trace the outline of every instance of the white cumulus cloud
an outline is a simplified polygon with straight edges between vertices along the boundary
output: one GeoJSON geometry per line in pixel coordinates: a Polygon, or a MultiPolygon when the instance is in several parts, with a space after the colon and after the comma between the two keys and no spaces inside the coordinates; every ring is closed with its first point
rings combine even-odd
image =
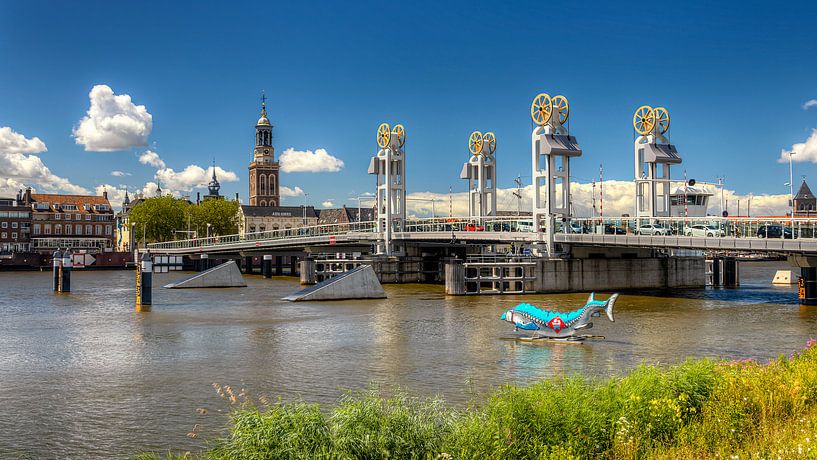
{"type": "Polygon", "coordinates": [[[27,138],[7,127],[0,128],[0,194],[14,196],[18,190],[29,186],[43,192],[65,192],[75,194],[88,193],[87,189],[72,183],[67,179],[56,175],[50,170],[36,154],[47,151],[46,145],[38,138],[27,138]]]}
{"type": "Polygon", "coordinates": [[[785,163],[789,161],[789,154],[794,151],[794,154],[791,159],[795,162],[808,162],[817,163],[817,129],[812,129],[812,132],[805,142],[793,144],[790,149],[781,149],[780,157],[778,159],[778,163],[785,163]]]}
{"type": "MultiPolygon", "coordinates": [[[[156,172],[155,177],[161,184],[163,188],[179,191],[189,191],[196,187],[206,187],[212,176],[212,167],[205,169],[197,165],[189,165],[181,171],[177,172],[170,168],[164,168],[160,169],[156,172]]],[[[216,174],[219,182],[234,182],[240,180],[234,172],[225,170],[220,167],[216,166],[216,174]]]]}
{"type": "Polygon", "coordinates": [[[330,208],[334,206],[334,203],[330,200],[326,200],[321,203],[322,207],[326,208],[330,208]]]}
{"type": "Polygon", "coordinates": [[[135,105],[128,94],[116,95],[108,85],[95,85],[89,93],[90,106],[85,117],[81,119],[78,126],[74,128],[73,133],[76,143],[84,146],[86,151],[99,151],[103,152],[125,150],[134,147],[145,146],[152,129],[152,116],[146,109],[145,105],[135,105]]]}
{"type": "Polygon", "coordinates": [[[115,170],[110,172],[110,174],[115,177],[120,177],[129,176],[132,174],[117,170],[115,170]]]}
{"type": "Polygon", "coordinates": [[[9,127],[0,127],[0,152],[7,153],[41,153],[47,151],[46,144],[37,137],[27,138],[23,135],[15,132],[9,127]]]}
{"type": "Polygon", "coordinates": [[[166,167],[165,163],[159,156],[155,151],[147,150],[139,156],[139,162],[143,164],[148,165],[161,169],[166,167]]]}
{"type": "Polygon", "coordinates": [[[807,110],[811,108],[817,107],[817,99],[811,99],[807,101],[802,105],[803,110],[807,110]]]}
{"type": "Polygon", "coordinates": [[[280,195],[283,197],[292,197],[303,196],[304,192],[301,188],[297,186],[293,188],[291,188],[284,186],[280,186],[280,195]]]}
{"type": "Polygon", "coordinates": [[[279,161],[282,172],[339,172],[344,166],[344,162],[328,153],[325,149],[320,148],[313,151],[309,150],[299,151],[292,148],[288,148],[280,155],[279,161]]]}

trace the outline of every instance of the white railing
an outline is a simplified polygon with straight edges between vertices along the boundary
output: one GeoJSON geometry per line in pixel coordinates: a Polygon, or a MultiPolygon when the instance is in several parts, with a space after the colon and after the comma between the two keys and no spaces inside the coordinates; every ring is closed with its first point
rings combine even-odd
{"type": "MultiPolygon", "coordinates": [[[[760,218],[679,217],[653,218],[612,217],[608,218],[573,218],[566,220],[557,219],[554,234],[582,234],[633,235],[718,238],[772,238],[817,240],[817,218],[760,218]]],[[[251,242],[267,242],[279,240],[301,240],[323,236],[338,236],[354,234],[372,234],[377,232],[377,222],[370,221],[300,227],[259,232],[169,241],[149,244],[150,249],[180,249],[220,247],[251,242]]],[[[402,229],[394,228],[394,232],[421,233],[496,232],[519,232],[531,234],[535,231],[531,218],[505,217],[477,220],[459,217],[452,218],[407,219],[402,229]]]]}

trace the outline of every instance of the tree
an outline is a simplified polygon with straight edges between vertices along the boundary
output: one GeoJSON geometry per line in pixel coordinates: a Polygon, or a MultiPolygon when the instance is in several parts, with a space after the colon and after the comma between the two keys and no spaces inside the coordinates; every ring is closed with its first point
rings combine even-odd
{"type": "Polygon", "coordinates": [[[169,195],[158,197],[148,198],[134,206],[129,213],[129,222],[134,225],[134,233],[135,241],[140,241],[145,237],[143,230],[147,238],[147,242],[158,242],[171,240],[175,237],[173,231],[186,229],[190,205],[188,201],[183,199],[177,199],[169,195]]]}
{"type": "Polygon", "coordinates": [[[207,223],[211,224],[210,236],[234,234],[238,233],[238,218],[239,202],[221,199],[211,199],[200,202],[202,203],[190,207],[192,226],[198,230],[198,237],[205,237],[207,233],[207,223]]]}

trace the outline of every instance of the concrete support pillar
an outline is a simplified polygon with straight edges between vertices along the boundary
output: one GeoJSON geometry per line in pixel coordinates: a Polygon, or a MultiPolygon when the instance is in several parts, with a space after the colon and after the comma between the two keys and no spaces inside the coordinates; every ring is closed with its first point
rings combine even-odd
{"type": "Polygon", "coordinates": [[[60,270],[60,275],[59,292],[65,293],[70,292],[71,288],[72,255],[71,249],[67,249],[62,256],[62,266],[60,270]]]}
{"type": "Polygon", "coordinates": [[[262,268],[262,274],[264,278],[271,278],[272,274],[272,255],[263,255],[262,268]]]}
{"type": "Polygon", "coordinates": [[[300,261],[300,283],[303,285],[307,285],[316,284],[316,262],[312,259],[307,259],[300,261]]]}
{"type": "Polygon", "coordinates": [[[204,271],[208,269],[209,267],[209,258],[208,254],[201,254],[200,258],[200,262],[199,271],[204,271]]]}
{"type": "Polygon", "coordinates": [[[298,257],[296,256],[290,256],[290,274],[291,276],[295,276],[297,274],[298,270],[298,257]]]}
{"type": "Polygon", "coordinates": [[[725,257],[721,259],[722,261],[722,274],[723,286],[728,287],[735,287],[739,286],[739,268],[738,261],[733,257],[725,257]]]}
{"type": "Polygon", "coordinates": [[[276,256],[275,259],[275,275],[278,276],[282,276],[283,274],[283,256],[276,256]]]}
{"type": "Polygon", "coordinates": [[[244,269],[244,273],[247,274],[253,274],[253,257],[251,256],[246,256],[245,259],[244,265],[245,265],[244,269]]]}
{"type": "Polygon", "coordinates": [[[817,267],[801,267],[801,275],[798,281],[799,301],[800,305],[817,305],[817,267]]]}
{"type": "Polygon", "coordinates": [[[445,289],[446,295],[463,295],[466,293],[465,278],[465,268],[461,261],[455,260],[445,265],[445,289]]]}

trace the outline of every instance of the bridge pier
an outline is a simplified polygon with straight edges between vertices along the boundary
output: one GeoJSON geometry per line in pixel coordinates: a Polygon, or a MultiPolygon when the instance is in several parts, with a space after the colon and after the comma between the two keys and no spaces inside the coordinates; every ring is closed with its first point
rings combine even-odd
{"type": "Polygon", "coordinates": [[[271,278],[272,274],[272,255],[266,254],[263,256],[262,267],[262,276],[265,278],[271,278]]]}
{"type": "Polygon", "coordinates": [[[792,265],[800,268],[801,272],[798,281],[798,296],[800,305],[817,305],[817,257],[796,254],[788,256],[788,262],[792,265]]]}
{"type": "Polygon", "coordinates": [[[282,276],[283,274],[283,256],[275,256],[275,275],[278,276],[282,276]]]}
{"type": "Polygon", "coordinates": [[[244,273],[247,274],[253,274],[254,272],[253,261],[253,257],[251,256],[245,256],[244,261],[244,273]]]}
{"type": "Polygon", "coordinates": [[[290,256],[290,275],[295,277],[298,273],[298,256],[290,256]]]}

